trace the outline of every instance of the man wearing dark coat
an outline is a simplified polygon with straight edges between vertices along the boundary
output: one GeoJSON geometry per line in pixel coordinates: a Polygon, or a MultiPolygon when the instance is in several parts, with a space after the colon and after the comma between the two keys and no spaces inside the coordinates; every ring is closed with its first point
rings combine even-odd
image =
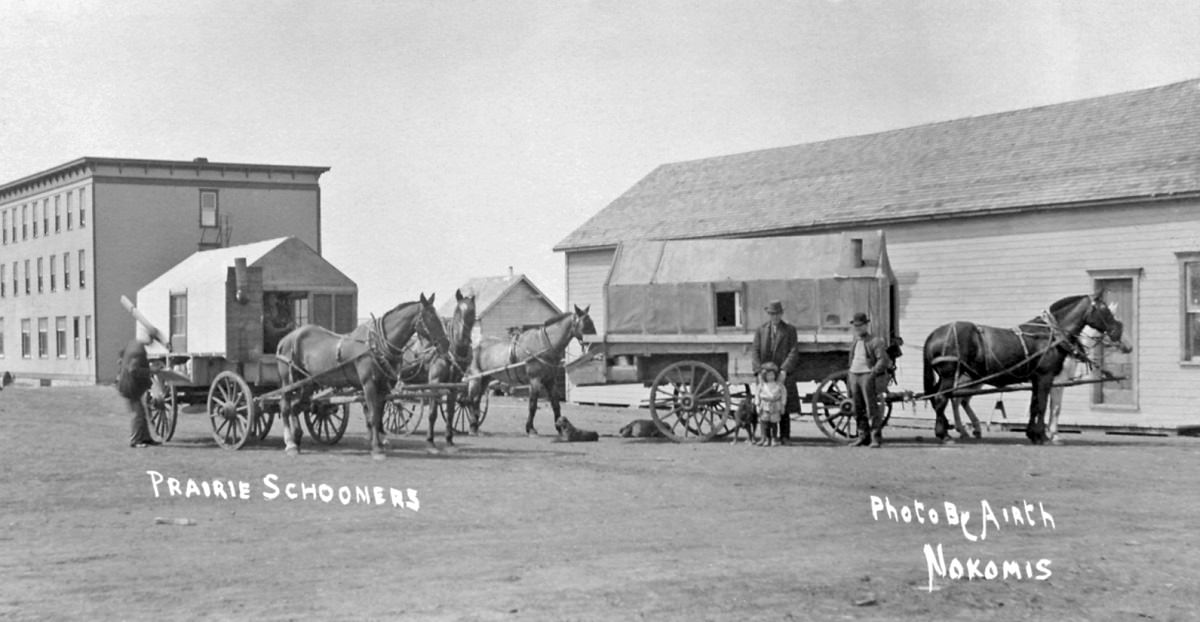
{"type": "Polygon", "coordinates": [[[869,446],[873,448],[881,447],[883,413],[878,394],[885,390],[891,361],[882,338],[871,334],[867,314],[856,313],[851,323],[854,327],[855,337],[849,352],[849,371],[847,383],[855,411],[859,437],[852,447],[869,446]]]}
{"type": "Polygon", "coordinates": [[[132,413],[131,426],[130,447],[141,448],[160,444],[151,438],[142,399],[143,394],[151,388],[152,376],[144,344],[135,339],[129,342],[119,354],[120,359],[117,380],[117,389],[120,395],[126,399],[129,409],[132,413]]]}
{"type": "Polygon", "coordinates": [[[779,367],[781,376],[780,380],[785,386],[787,393],[784,411],[779,424],[779,438],[781,444],[786,445],[790,436],[790,415],[799,411],[799,398],[795,381],[791,376],[797,364],[799,353],[797,347],[798,341],[796,328],[782,320],[783,306],[780,300],[772,300],[765,307],[769,320],[756,330],[752,347],[752,369],[755,376],[759,374],[761,366],[767,363],[773,363],[779,367]]]}

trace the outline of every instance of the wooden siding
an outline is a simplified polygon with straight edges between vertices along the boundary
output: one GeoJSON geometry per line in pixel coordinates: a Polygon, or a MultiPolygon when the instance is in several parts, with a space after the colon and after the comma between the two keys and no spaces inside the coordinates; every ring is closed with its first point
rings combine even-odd
{"type": "Polygon", "coordinates": [[[573,309],[575,305],[583,308],[590,305],[590,315],[596,327],[597,332],[601,335],[605,333],[606,313],[604,287],[615,253],[615,249],[570,252],[566,254],[567,270],[566,290],[567,302],[565,309],[573,309]]]}
{"type": "Polygon", "coordinates": [[[542,322],[556,315],[556,311],[524,281],[520,281],[509,290],[487,310],[486,315],[480,317],[478,322],[481,336],[507,339],[509,327],[542,322]]]}

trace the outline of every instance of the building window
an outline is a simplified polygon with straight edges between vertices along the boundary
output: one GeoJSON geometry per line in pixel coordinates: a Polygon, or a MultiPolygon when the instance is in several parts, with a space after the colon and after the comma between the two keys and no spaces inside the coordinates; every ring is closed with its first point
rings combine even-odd
{"type": "Polygon", "coordinates": [[[31,358],[31,320],[27,318],[21,320],[21,342],[22,358],[28,359],[31,358]]]}
{"type": "Polygon", "coordinates": [[[22,206],[21,239],[26,241],[28,238],[29,205],[27,204],[22,206]]]}
{"type": "Polygon", "coordinates": [[[169,302],[170,308],[169,335],[172,351],[186,351],[187,327],[187,298],[186,294],[171,294],[169,302]]]}
{"type": "Polygon", "coordinates": [[[214,190],[200,190],[199,194],[200,202],[200,226],[203,228],[216,228],[218,221],[218,193],[214,190]]]}
{"type": "Polygon", "coordinates": [[[92,358],[92,316],[86,315],[84,321],[84,326],[85,336],[84,340],[85,354],[85,358],[90,359],[92,358]]]}
{"type": "Polygon", "coordinates": [[[49,258],[50,293],[56,292],[57,259],[57,256],[52,254],[49,258]]]}
{"type": "Polygon", "coordinates": [[[61,231],[61,209],[60,202],[61,196],[57,195],[54,198],[54,231],[57,233],[61,231]]]}
{"type": "Polygon", "coordinates": [[[24,276],[25,294],[29,296],[32,292],[31,287],[31,276],[30,261],[25,259],[24,264],[24,276]]]}
{"type": "Polygon", "coordinates": [[[43,200],[42,211],[43,220],[42,221],[42,233],[44,237],[49,234],[49,217],[50,199],[48,198],[43,200]]]}
{"type": "Polygon", "coordinates": [[[11,211],[12,212],[11,217],[11,239],[13,243],[17,243],[17,229],[18,213],[18,209],[14,207],[11,211]]]}
{"type": "Polygon", "coordinates": [[[38,358],[48,358],[48,334],[49,326],[47,317],[38,318],[38,333],[37,338],[38,358]]]}
{"type": "Polygon", "coordinates": [[[70,261],[69,263],[70,253],[63,253],[62,258],[63,260],[64,290],[70,290],[70,261]]]}
{"type": "Polygon", "coordinates": [[[67,359],[67,333],[66,316],[58,316],[56,320],[55,328],[56,332],[56,356],[60,359],[67,359]]]}
{"type": "Polygon", "coordinates": [[[80,289],[84,289],[86,285],[85,274],[85,250],[78,250],[78,267],[79,285],[80,289]]]}
{"type": "Polygon", "coordinates": [[[1118,377],[1124,380],[1095,384],[1092,388],[1092,401],[1093,405],[1135,410],[1138,406],[1138,371],[1137,366],[1138,338],[1138,283],[1141,273],[1140,269],[1130,270],[1110,270],[1090,271],[1093,281],[1093,291],[1103,291],[1105,302],[1123,327],[1122,342],[1133,349],[1128,353],[1122,352],[1120,348],[1106,345],[1102,342],[1091,346],[1090,357],[1099,366],[1097,372],[1105,377],[1118,377]]]}
{"type": "Polygon", "coordinates": [[[308,297],[300,297],[292,299],[292,314],[293,326],[298,327],[310,323],[309,302],[308,297]]]}
{"type": "Polygon", "coordinates": [[[86,217],[87,209],[90,204],[91,195],[87,192],[88,188],[81,188],[79,192],[79,226],[82,228],[86,226],[86,217]]]}
{"type": "Polygon", "coordinates": [[[44,283],[43,271],[44,263],[43,258],[39,257],[36,261],[37,269],[37,290],[39,294],[44,292],[43,282],[44,283]]]}
{"type": "Polygon", "coordinates": [[[5,325],[4,318],[0,316],[0,358],[5,358],[5,325]]]}
{"type": "Polygon", "coordinates": [[[9,210],[5,209],[0,215],[0,219],[2,219],[2,230],[3,244],[7,245],[9,237],[9,224],[8,220],[9,214],[9,210]]]}
{"type": "Polygon", "coordinates": [[[740,291],[717,291],[715,295],[715,303],[714,307],[716,315],[715,324],[717,328],[737,328],[743,326],[743,318],[740,291]]]}
{"type": "Polygon", "coordinates": [[[72,320],[73,355],[77,361],[80,357],[80,320],[79,316],[74,316],[72,320]]]}
{"type": "Polygon", "coordinates": [[[33,204],[32,229],[32,237],[35,239],[39,237],[38,227],[39,213],[39,202],[35,201],[33,204]]]}
{"type": "Polygon", "coordinates": [[[0,264],[0,298],[6,297],[7,291],[7,264],[0,264]]]}
{"type": "Polygon", "coordinates": [[[66,198],[66,228],[69,232],[73,227],[73,220],[72,213],[75,208],[75,203],[74,199],[75,195],[74,191],[72,191],[67,193],[66,198]]]}
{"type": "Polygon", "coordinates": [[[13,286],[12,291],[14,297],[18,296],[19,287],[18,270],[18,262],[14,261],[12,264],[12,284],[13,286]]]}

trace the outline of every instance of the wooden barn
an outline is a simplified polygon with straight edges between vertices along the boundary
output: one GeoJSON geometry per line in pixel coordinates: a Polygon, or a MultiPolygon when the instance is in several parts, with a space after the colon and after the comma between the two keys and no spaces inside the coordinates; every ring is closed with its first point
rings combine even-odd
{"type": "MultiPolygon", "coordinates": [[[[257,359],[264,353],[273,354],[279,339],[293,328],[306,323],[314,323],[338,332],[348,332],[356,326],[357,285],[297,237],[286,237],[248,244],[196,252],[155,279],[138,291],[136,303],[140,311],[156,326],[170,336],[173,351],[200,354],[225,353],[233,360],[257,359]]],[[[145,328],[138,326],[139,335],[145,338],[145,328]]]]}
{"type": "MultiPolygon", "coordinates": [[[[482,338],[494,338],[507,339],[512,331],[539,325],[562,312],[559,307],[551,300],[524,274],[515,273],[510,269],[508,275],[471,278],[458,289],[465,294],[474,293],[476,297],[476,324],[473,340],[476,344],[482,338]]],[[[442,303],[439,313],[445,318],[453,315],[455,300],[452,294],[442,303]]]]}
{"type": "MultiPolygon", "coordinates": [[[[956,319],[1008,327],[1033,318],[1058,298],[1106,289],[1134,352],[1099,351],[1104,368],[1128,381],[1071,388],[1064,393],[1063,424],[1128,429],[1173,429],[1200,424],[1200,79],[1145,90],[814,143],[661,165],[554,247],[566,255],[567,305],[591,305],[599,333],[605,333],[605,288],[619,244],[630,240],[777,236],[885,230],[898,288],[898,328],[906,343],[898,374],[902,387],[921,391],[921,344],[934,327],[956,319]]],[[[571,387],[572,400],[620,402],[597,394],[612,387],[571,387]]],[[[1007,397],[1008,416],[1023,419],[1028,400],[1025,393],[1007,397]]],[[[917,416],[932,416],[932,409],[922,408],[917,416]]],[[[983,415],[990,402],[976,405],[983,415]]]]}

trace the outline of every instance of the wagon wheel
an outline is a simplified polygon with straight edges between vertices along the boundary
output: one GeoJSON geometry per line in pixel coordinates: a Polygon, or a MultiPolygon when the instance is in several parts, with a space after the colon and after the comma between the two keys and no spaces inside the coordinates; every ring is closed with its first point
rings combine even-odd
{"type": "Polygon", "coordinates": [[[256,411],[253,395],[250,387],[236,372],[224,371],[217,375],[210,387],[207,404],[213,436],[219,446],[228,449],[239,449],[250,438],[256,411]]]}
{"type": "Polygon", "coordinates": [[[323,402],[313,402],[304,412],[304,420],[311,437],[319,443],[330,445],[336,444],[343,436],[346,429],[349,417],[349,405],[332,404],[323,402]]]}
{"type": "Polygon", "coordinates": [[[151,388],[143,394],[142,402],[151,438],[157,442],[164,443],[171,440],[175,431],[178,412],[178,406],[174,386],[164,382],[159,376],[155,375],[152,380],[151,388]]]}
{"type": "MultiPolygon", "coordinates": [[[[390,399],[386,399],[383,404],[382,425],[385,434],[399,435],[405,432],[411,422],[414,412],[410,406],[403,401],[390,399]]],[[[364,402],[362,409],[366,426],[369,430],[371,423],[369,410],[364,402]]]]}
{"type": "Polygon", "coordinates": [[[269,408],[263,408],[255,419],[254,423],[251,430],[251,438],[260,442],[266,438],[272,427],[276,415],[275,411],[277,406],[269,408]]]}
{"type": "Polygon", "coordinates": [[[684,361],[669,365],[658,374],[653,383],[649,403],[651,416],[665,436],[677,442],[707,441],[723,431],[731,409],[729,389],[721,373],[709,365],[696,361],[684,361]]]}
{"type": "MultiPolygon", "coordinates": [[[[813,407],[814,417],[818,426],[827,437],[836,442],[849,443],[857,440],[859,432],[847,380],[848,372],[842,371],[830,375],[821,382],[813,396],[813,407]]],[[[884,425],[889,421],[892,408],[891,402],[885,402],[882,409],[884,425]]]]}

